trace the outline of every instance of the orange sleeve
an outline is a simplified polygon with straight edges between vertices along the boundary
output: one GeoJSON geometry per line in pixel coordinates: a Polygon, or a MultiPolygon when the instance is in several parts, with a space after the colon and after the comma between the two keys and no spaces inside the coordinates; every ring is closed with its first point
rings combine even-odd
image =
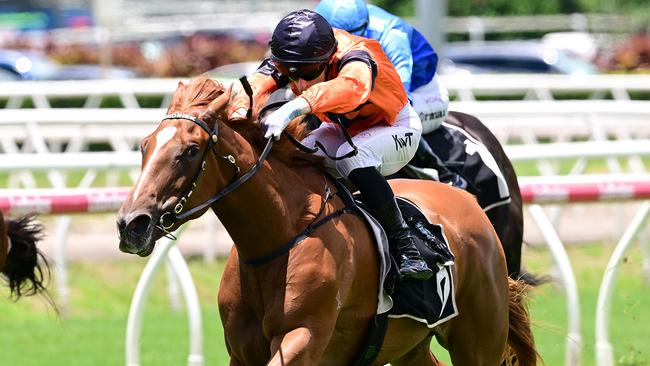
{"type": "Polygon", "coordinates": [[[248,78],[250,84],[253,91],[253,96],[255,100],[261,95],[273,92],[278,88],[275,81],[271,76],[256,72],[248,78]]]}
{"type": "MultiPolygon", "coordinates": [[[[275,80],[270,76],[257,72],[247,78],[253,92],[253,103],[256,110],[259,104],[260,97],[276,90],[277,86],[275,80]]],[[[234,112],[243,108],[245,110],[249,108],[249,98],[244,89],[242,87],[235,96],[233,96],[228,106],[227,111],[229,118],[233,118],[234,112]]]]}
{"type": "Polygon", "coordinates": [[[369,65],[363,62],[357,61],[351,61],[344,65],[337,77],[331,80],[316,84],[304,91],[301,96],[306,99],[310,106],[313,113],[323,113],[327,112],[342,113],[350,112],[368,100],[372,87],[372,72],[369,65]]]}

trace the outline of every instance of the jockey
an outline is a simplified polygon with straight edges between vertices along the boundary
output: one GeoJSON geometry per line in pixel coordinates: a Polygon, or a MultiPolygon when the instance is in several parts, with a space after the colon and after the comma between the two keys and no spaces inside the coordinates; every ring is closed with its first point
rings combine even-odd
{"type": "MultiPolygon", "coordinates": [[[[281,20],[274,30],[270,44],[272,53],[249,79],[255,96],[273,91],[288,85],[297,97],[276,110],[261,122],[265,137],[279,138],[284,128],[296,117],[311,113],[324,122],[302,141],[312,147],[318,140],[331,155],[334,151],[338,157],[349,153],[352,149],[335,123],[331,123],[333,117],[342,120],[358,149],[357,155],[340,160],[325,159],[325,164],[350,180],[360,192],[364,201],[386,231],[390,246],[397,260],[401,277],[428,279],[433,273],[422,258],[396,203],[393,191],[384,177],[398,171],[414,156],[421,136],[421,122],[408,100],[397,73],[377,41],[354,36],[342,30],[334,30],[322,16],[310,10],[299,10],[290,13],[281,20]]],[[[232,100],[229,107],[229,118],[235,118],[246,110],[248,98],[240,92],[232,100]]]]}
{"type": "Polygon", "coordinates": [[[438,57],[434,49],[420,33],[404,20],[374,5],[368,5],[362,0],[322,0],[317,6],[315,11],[324,17],[335,28],[343,29],[355,35],[378,40],[384,51],[395,67],[413,106],[420,117],[423,127],[423,134],[427,134],[440,126],[448,111],[449,100],[448,93],[445,87],[439,83],[436,73],[438,57]]]}
{"type": "MultiPolygon", "coordinates": [[[[420,33],[404,20],[374,5],[368,5],[362,0],[322,0],[314,10],[323,16],[333,27],[343,29],[355,35],[378,40],[386,54],[396,68],[411,103],[422,122],[422,134],[425,135],[437,129],[448,114],[449,98],[447,89],[440,83],[436,74],[438,57],[434,49],[420,33]]],[[[429,146],[426,139],[422,138],[416,152],[417,158],[423,165],[435,168],[438,172],[438,180],[448,182],[457,187],[466,189],[468,184],[463,177],[451,171],[429,146]]]]}

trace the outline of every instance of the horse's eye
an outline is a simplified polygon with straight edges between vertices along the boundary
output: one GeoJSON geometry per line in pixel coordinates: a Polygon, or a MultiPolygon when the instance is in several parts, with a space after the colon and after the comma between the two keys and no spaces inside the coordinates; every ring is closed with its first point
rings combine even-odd
{"type": "Polygon", "coordinates": [[[198,145],[194,144],[191,144],[186,150],[186,156],[190,157],[194,157],[198,154],[199,150],[200,150],[198,145]]]}

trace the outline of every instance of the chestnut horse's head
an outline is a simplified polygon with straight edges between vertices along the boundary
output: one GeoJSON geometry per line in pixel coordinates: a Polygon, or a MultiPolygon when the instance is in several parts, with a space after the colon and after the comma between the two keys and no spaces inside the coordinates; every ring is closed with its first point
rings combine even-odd
{"type": "MultiPolygon", "coordinates": [[[[118,212],[117,223],[121,251],[146,256],[152,252],[156,240],[179,227],[183,222],[199,216],[206,211],[208,207],[182,220],[175,219],[178,215],[199,204],[215,193],[218,187],[223,186],[214,175],[204,175],[204,171],[219,164],[234,166],[232,156],[219,155],[217,143],[219,121],[225,119],[223,109],[227,104],[230,92],[225,90],[221,84],[201,75],[186,84],[180,82],[174,94],[166,115],[154,132],[143,139],[141,143],[142,160],[141,175],[118,212]]],[[[232,176],[233,168],[229,169],[232,176]]]]}

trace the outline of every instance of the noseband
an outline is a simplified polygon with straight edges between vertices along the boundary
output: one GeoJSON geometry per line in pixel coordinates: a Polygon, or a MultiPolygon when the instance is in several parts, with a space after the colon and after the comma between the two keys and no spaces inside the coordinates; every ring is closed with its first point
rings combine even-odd
{"type": "MultiPolygon", "coordinates": [[[[201,166],[195,175],[191,185],[172,210],[164,212],[160,217],[157,227],[164,232],[167,238],[176,239],[168,230],[174,226],[177,221],[183,220],[210,206],[240,186],[252,177],[259,169],[268,156],[274,141],[273,138],[268,139],[267,143],[258,160],[247,172],[238,177],[240,170],[233,155],[219,155],[216,149],[216,144],[218,140],[218,121],[214,124],[214,129],[211,129],[206,122],[192,115],[181,113],[172,113],[165,116],[162,120],[173,119],[181,119],[190,121],[194,123],[204,130],[210,137],[207,147],[203,154],[201,166]],[[234,172],[232,181],[218,193],[204,202],[184,212],[185,205],[193,193],[198,181],[205,171],[207,155],[210,150],[214,152],[216,156],[225,160],[233,166],[234,172]]],[[[252,114],[252,90],[245,77],[241,77],[240,81],[249,97],[251,107],[246,115],[250,118],[252,114]]]]}

